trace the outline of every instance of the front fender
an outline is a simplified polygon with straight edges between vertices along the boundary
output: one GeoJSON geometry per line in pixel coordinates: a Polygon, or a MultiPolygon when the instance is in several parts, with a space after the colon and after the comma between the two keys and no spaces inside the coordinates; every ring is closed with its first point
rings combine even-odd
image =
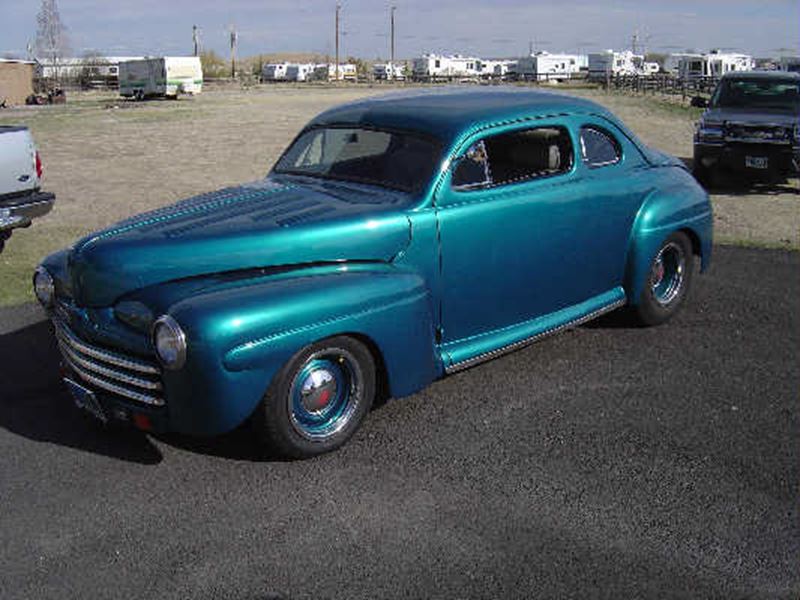
{"type": "Polygon", "coordinates": [[[701,262],[701,271],[705,271],[710,264],[713,238],[713,214],[708,194],[695,181],[693,177],[682,169],[662,169],[660,183],[648,196],[642,204],[633,223],[626,261],[626,272],[624,285],[629,305],[637,305],[649,275],[651,264],[664,240],[675,231],[687,231],[701,262]]]}
{"type": "Polygon", "coordinates": [[[239,287],[210,291],[178,302],[168,310],[185,331],[189,348],[186,366],[179,372],[166,372],[165,380],[172,418],[180,424],[180,430],[207,433],[220,433],[236,426],[249,416],[260,401],[275,374],[296,352],[315,341],[336,335],[349,334],[369,339],[381,354],[386,371],[390,393],[394,396],[408,395],[430,383],[442,371],[435,349],[434,330],[429,293],[421,276],[385,264],[355,266],[341,265],[293,277],[250,281],[239,287]]]}

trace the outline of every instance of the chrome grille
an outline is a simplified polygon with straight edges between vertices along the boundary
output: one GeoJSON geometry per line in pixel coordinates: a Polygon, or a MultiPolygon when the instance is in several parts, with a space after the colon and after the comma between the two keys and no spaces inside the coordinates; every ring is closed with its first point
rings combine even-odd
{"type": "Polygon", "coordinates": [[[83,341],[71,331],[67,325],[58,320],[54,320],[56,336],[61,353],[65,361],[75,373],[88,383],[111,393],[150,405],[157,406],[165,405],[162,394],[161,371],[155,364],[132,358],[91,345],[83,341]]]}
{"type": "Polygon", "coordinates": [[[778,125],[751,125],[735,123],[729,123],[726,128],[726,140],[744,143],[773,143],[784,144],[791,141],[791,129],[778,125]]]}

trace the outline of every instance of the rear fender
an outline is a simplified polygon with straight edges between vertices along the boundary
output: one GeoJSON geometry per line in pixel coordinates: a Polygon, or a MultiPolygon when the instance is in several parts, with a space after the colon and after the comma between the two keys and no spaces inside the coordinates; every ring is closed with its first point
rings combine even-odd
{"type": "Polygon", "coordinates": [[[664,168],[661,182],[648,196],[642,204],[633,224],[626,261],[625,287],[628,304],[637,305],[648,278],[651,264],[664,240],[675,231],[685,231],[689,236],[701,262],[701,271],[705,271],[711,262],[713,222],[711,205],[708,196],[689,174],[678,168],[664,168]]]}

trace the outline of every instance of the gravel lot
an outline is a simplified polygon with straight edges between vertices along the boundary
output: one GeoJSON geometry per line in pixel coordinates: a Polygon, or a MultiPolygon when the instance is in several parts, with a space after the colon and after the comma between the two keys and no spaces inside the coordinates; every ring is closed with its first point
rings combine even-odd
{"type": "Polygon", "coordinates": [[[372,413],[350,444],[335,454],[300,463],[275,462],[258,453],[244,432],[207,442],[95,429],[73,408],[57,377],[57,351],[36,307],[0,310],[0,532],[0,588],[3,599],[69,598],[646,598],[795,599],[800,593],[800,469],[798,400],[800,343],[798,253],[717,247],[712,272],[698,279],[687,309],[674,321],[657,329],[630,328],[614,315],[442,381],[413,397],[392,401],[372,413]]]}
{"type": "MultiPolygon", "coordinates": [[[[57,194],[57,203],[52,213],[39,221],[31,229],[17,233],[0,256],[0,305],[15,305],[32,299],[29,280],[33,269],[45,254],[71,244],[77,237],[135,213],[162,206],[194,194],[263,177],[283,149],[309,119],[326,108],[364,96],[386,92],[389,86],[355,86],[345,87],[273,85],[248,89],[212,89],[193,99],[139,103],[122,101],[110,93],[73,93],[67,105],[3,110],[0,123],[29,124],[39,145],[45,165],[45,186],[57,194]]],[[[792,248],[800,248],[800,198],[796,179],[787,186],[755,188],[738,184],[713,192],[717,242],[792,248]]],[[[692,156],[692,133],[699,111],[664,103],[653,98],[618,95],[583,89],[569,89],[569,93],[585,96],[607,105],[649,144],[687,160],[692,156]]]]}

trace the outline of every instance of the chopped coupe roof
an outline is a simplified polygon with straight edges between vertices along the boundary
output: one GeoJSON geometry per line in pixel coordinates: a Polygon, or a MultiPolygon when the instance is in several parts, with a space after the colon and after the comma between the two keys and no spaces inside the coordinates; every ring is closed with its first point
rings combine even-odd
{"type": "Polygon", "coordinates": [[[482,124],[561,114],[588,113],[602,115],[618,122],[607,110],[594,102],[566,95],[523,88],[501,86],[488,88],[446,87],[385,94],[342,105],[329,110],[312,120],[311,126],[338,124],[352,124],[413,130],[429,133],[447,142],[455,140],[464,132],[482,124]]]}

